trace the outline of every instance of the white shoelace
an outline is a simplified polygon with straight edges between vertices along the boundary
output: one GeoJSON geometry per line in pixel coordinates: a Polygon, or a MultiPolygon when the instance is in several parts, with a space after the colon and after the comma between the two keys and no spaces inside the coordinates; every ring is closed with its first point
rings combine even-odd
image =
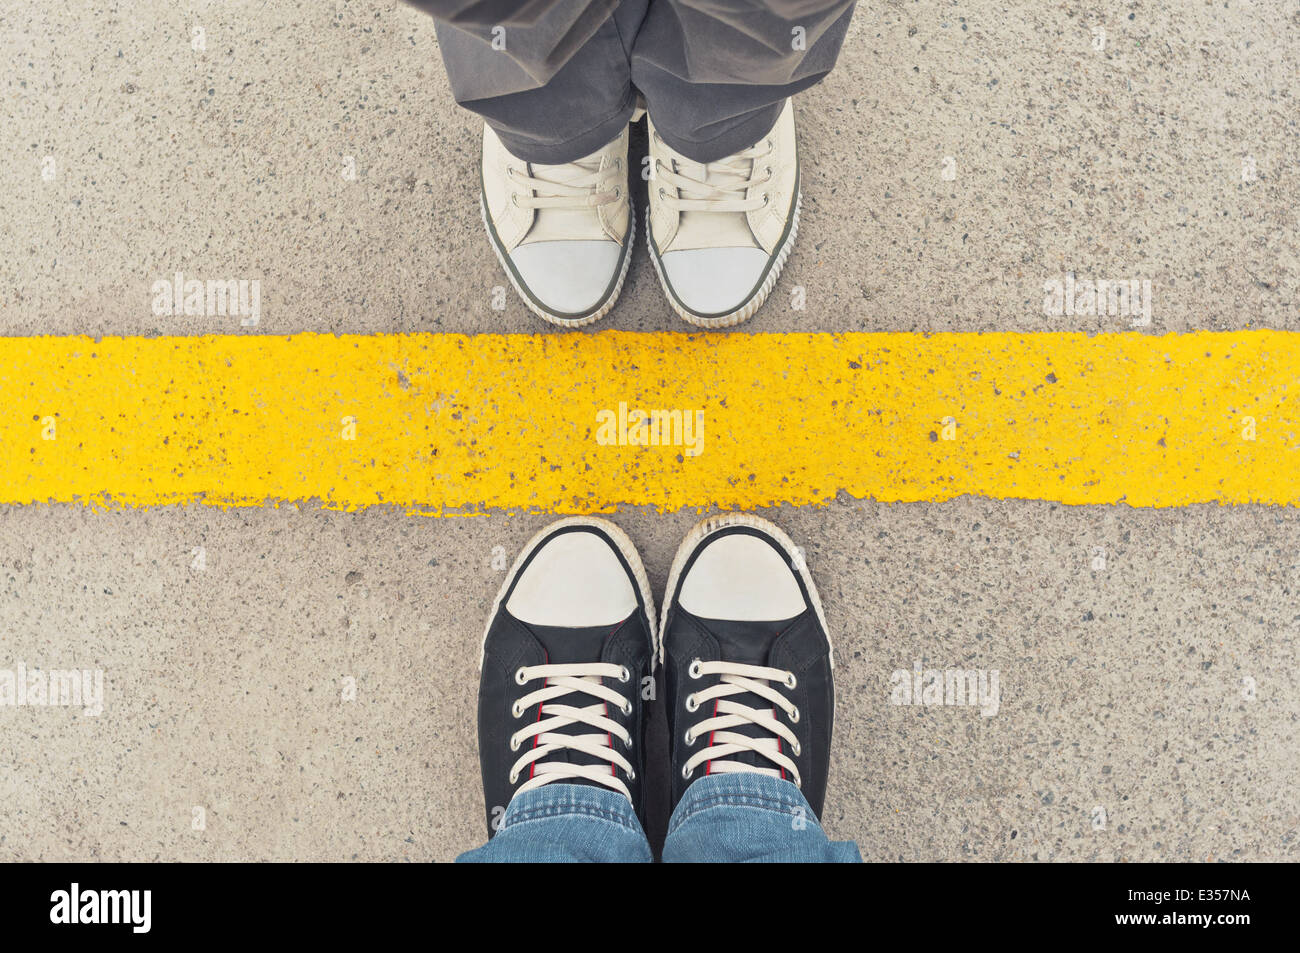
{"type": "Polygon", "coordinates": [[[800,753],[800,745],[795,734],[777,715],[775,709],[782,709],[792,724],[799,721],[799,709],[768,683],[779,682],[790,690],[798,683],[794,673],[768,667],[720,661],[705,662],[697,659],[690,664],[689,675],[694,679],[716,674],[722,676],[718,683],[688,696],[685,702],[687,711],[694,712],[707,702],[717,700],[714,714],[692,725],[685,733],[684,742],[691,747],[701,736],[711,733],[710,744],[693,755],[683,767],[682,776],[688,780],[700,763],[711,762],[710,773],[745,772],[781,777],[781,768],[787,772],[798,787],[802,783],[796,764],[781,751],[780,741],[784,740],[797,757],[800,753]],[[756,753],[779,767],[765,768],[725,759],[732,755],[746,751],[756,753]],[[774,708],[756,709],[728,700],[729,696],[751,693],[771,702],[774,708]],[[744,725],[757,725],[775,737],[752,737],[729,730],[744,725]]]}
{"type": "MultiPolygon", "coordinates": [[[[561,166],[542,167],[551,175],[560,178],[543,178],[513,164],[507,166],[507,178],[523,192],[511,192],[511,201],[520,207],[531,209],[563,209],[578,210],[599,208],[621,198],[621,187],[601,190],[600,154],[561,166]]],[[[621,160],[615,160],[614,168],[621,168],[621,160]]]]}
{"type": "Polygon", "coordinates": [[[521,719],[530,707],[541,704],[539,719],[511,736],[511,751],[518,751],[525,742],[535,738],[535,743],[511,768],[509,779],[513,786],[525,769],[532,765],[532,775],[515,793],[521,793],[553,782],[578,779],[590,781],[618,791],[631,799],[631,793],[615,769],[621,769],[631,781],[635,779],[635,771],[629,761],[611,746],[611,738],[616,737],[630,750],[634,741],[625,728],[605,714],[608,704],[616,706],[625,716],[631,714],[633,704],[616,690],[603,684],[603,679],[610,678],[626,683],[632,678],[627,667],[605,663],[527,665],[517,670],[515,680],[520,686],[541,678],[544,685],[516,701],[511,715],[521,719]],[[562,749],[577,751],[611,763],[609,767],[542,760],[562,749]],[[556,701],[573,693],[583,693],[601,701],[583,707],[556,701]],[[580,723],[598,730],[595,734],[564,734],[559,730],[580,723]]]}
{"type": "Polygon", "coordinates": [[[689,160],[672,160],[672,167],[657,159],[655,163],[655,174],[668,186],[659,188],[659,198],[670,208],[679,212],[751,212],[767,204],[768,196],[764,194],[746,198],[747,192],[772,180],[773,174],[770,168],[760,166],[760,162],[775,150],[768,140],[712,163],[696,163],[689,160]]]}

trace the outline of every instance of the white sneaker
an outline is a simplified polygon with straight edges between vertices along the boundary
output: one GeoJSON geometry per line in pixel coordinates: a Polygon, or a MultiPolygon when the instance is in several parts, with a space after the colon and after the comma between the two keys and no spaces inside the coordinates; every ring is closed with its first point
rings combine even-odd
{"type": "Polygon", "coordinates": [[[649,145],[654,176],[650,182],[647,233],[651,257],[671,305],[684,320],[704,328],[719,328],[737,324],[754,315],[774,286],[796,237],[800,203],[799,176],[792,105],[788,99],[773,129],[757,144],[716,162],[704,164],[685,158],[661,140],[649,119],[649,145]]]}
{"type": "Polygon", "coordinates": [[[551,323],[567,327],[581,327],[602,318],[614,305],[628,272],[635,221],[627,195],[627,129],[600,150],[574,162],[557,165],[530,164],[512,155],[489,126],[484,128],[481,207],[489,238],[512,284],[532,311],[551,323]]]}

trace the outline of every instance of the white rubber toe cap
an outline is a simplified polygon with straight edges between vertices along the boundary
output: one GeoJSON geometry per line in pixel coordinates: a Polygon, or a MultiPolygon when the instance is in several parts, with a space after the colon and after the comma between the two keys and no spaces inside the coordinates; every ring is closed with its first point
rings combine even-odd
{"type": "Polygon", "coordinates": [[[764,540],[748,534],[727,534],[704,543],[704,548],[695,559],[681,584],[677,602],[690,613],[708,619],[740,621],[778,621],[792,618],[806,610],[806,604],[793,572],[779,552],[764,540]]]}
{"type": "Polygon", "coordinates": [[[661,256],[661,263],[668,283],[681,303],[691,311],[704,315],[728,313],[741,307],[752,297],[770,260],[769,254],[758,248],[736,247],[672,250],[661,256]]]}
{"type": "Polygon", "coordinates": [[[517,581],[505,607],[516,619],[531,624],[570,627],[613,625],[627,618],[638,604],[632,579],[622,565],[610,543],[595,533],[578,530],[563,533],[549,539],[539,547],[517,581]]]}
{"type": "Polygon", "coordinates": [[[508,255],[523,285],[545,309],[559,315],[581,314],[595,309],[603,302],[618,276],[622,249],[617,243],[607,240],[562,240],[529,243],[518,246],[508,255]]]}

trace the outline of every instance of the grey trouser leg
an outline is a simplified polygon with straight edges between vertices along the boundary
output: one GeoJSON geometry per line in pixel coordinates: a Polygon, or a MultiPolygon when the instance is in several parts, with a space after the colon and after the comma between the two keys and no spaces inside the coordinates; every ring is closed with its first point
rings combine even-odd
{"type": "Polygon", "coordinates": [[[634,111],[637,91],[644,96],[658,133],[678,152],[699,162],[713,161],[753,144],[772,127],[786,98],[818,82],[832,69],[852,16],[853,0],[524,0],[409,0],[437,17],[440,46],[456,102],[485,117],[511,152],[528,161],[550,164],[571,161],[601,148],[618,133],[634,111]]]}
{"type": "Polygon", "coordinates": [[[772,128],[787,98],[817,83],[832,70],[850,22],[854,5],[853,0],[653,0],[633,46],[632,78],[635,85],[644,95],[657,133],[676,151],[697,162],[712,162],[754,144],[772,128]]]}
{"type": "MultiPolygon", "coordinates": [[[[466,0],[410,0],[435,16],[440,49],[456,102],[486,119],[510,152],[530,162],[550,164],[572,161],[603,147],[623,129],[636,108],[636,93],[631,83],[630,50],[649,0],[545,0],[542,10],[526,20],[507,10],[477,10],[480,6],[509,7],[509,3],[474,4],[474,11],[459,13],[466,0]]],[[[536,4],[524,3],[525,13],[536,4]]]]}

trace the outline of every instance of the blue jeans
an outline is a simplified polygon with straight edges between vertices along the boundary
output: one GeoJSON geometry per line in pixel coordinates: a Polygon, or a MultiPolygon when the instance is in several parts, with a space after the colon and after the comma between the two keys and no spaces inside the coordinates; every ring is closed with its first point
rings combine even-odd
{"type": "MultiPolygon", "coordinates": [[[[855,842],[830,842],[798,788],[788,781],[752,773],[728,773],[702,777],[689,786],[671,817],[663,852],[664,862],[790,862],[853,863],[862,861],[855,842]]],[[[457,862],[498,863],[521,862],[651,862],[651,847],[629,801],[617,792],[593,786],[555,783],[522,793],[510,801],[497,834],[485,845],[461,855],[457,862]]]]}

